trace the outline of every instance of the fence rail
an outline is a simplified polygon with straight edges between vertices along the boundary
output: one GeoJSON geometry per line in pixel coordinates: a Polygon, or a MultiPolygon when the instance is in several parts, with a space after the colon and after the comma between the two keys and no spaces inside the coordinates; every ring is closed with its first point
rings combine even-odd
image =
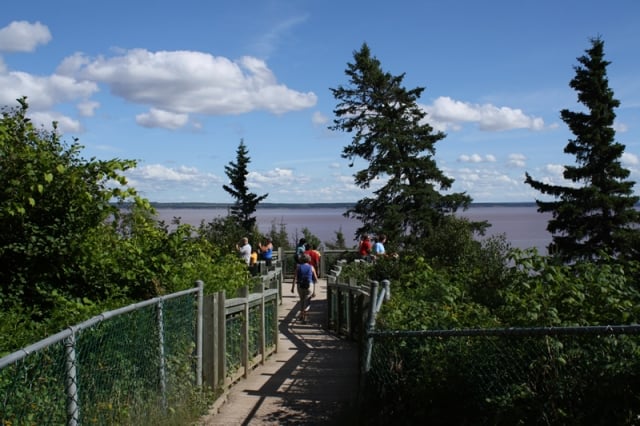
{"type": "Polygon", "coordinates": [[[227,299],[224,292],[203,296],[201,282],[196,288],[149,300],[104,313],[24,348],[0,359],[0,425],[63,424],[156,424],[167,416],[167,412],[177,413],[195,399],[194,395],[204,389],[201,385],[223,394],[232,383],[277,350],[277,311],[282,285],[282,268],[276,265],[257,276],[253,288],[243,289],[237,297],[227,299]]]}

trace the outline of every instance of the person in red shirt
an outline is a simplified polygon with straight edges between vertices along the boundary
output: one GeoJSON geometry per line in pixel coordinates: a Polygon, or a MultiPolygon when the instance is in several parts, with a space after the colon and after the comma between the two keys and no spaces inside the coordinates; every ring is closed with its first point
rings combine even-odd
{"type": "Polygon", "coordinates": [[[361,259],[369,261],[371,260],[371,256],[372,244],[369,236],[367,235],[363,235],[361,240],[359,244],[359,254],[361,258],[361,259]]]}
{"type": "Polygon", "coordinates": [[[319,272],[320,261],[320,257],[319,253],[312,249],[309,243],[305,243],[305,249],[304,254],[309,256],[310,260],[309,263],[315,270],[317,275],[319,272]]]}

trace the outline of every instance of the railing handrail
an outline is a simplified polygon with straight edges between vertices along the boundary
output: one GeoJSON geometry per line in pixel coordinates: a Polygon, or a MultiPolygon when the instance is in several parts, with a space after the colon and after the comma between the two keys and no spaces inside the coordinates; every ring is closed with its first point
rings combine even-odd
{"type": "Polygon", "coordinates": [[[502,328],[468,329],[432,330],[392,330],[368,331],[367,336],[384,337],[462,337],[487,336],[533,336],[546,335],[550,336],[595,334],[618,335],[627,334],[631,335],[640,334],[640,325],[633,325],[580,326],[552,327],[508,327],[502,328]]]}

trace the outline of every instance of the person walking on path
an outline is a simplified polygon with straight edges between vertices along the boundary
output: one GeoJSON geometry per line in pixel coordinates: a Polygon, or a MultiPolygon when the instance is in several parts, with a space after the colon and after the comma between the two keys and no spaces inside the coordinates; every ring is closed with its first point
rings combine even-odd
{"type": "Polygon", "coordinates": [[[300,263],[302,259],[302,256],[305,250],[306,239],[301,237],[296,247],[296,249],[294,255],[295,261],[296,263],[300,263]]]}
{"type": "Polygon", "coordinates": [[[308,256],[310,260],[309,259],[309,264],[315,269],[316,275],[320,275],[319,271],[320,263],[320,253],[315,250],[312,247],[308,242],[306,245],[305,243],[305,249],[304,254],[308,256]]]}
{"type": "Polygon", "coordinates": [[[315,297],[315,285],[318,280],[316,272],[312,265],[310,263],[310,257],[306,254],[302,253],[300,262],[296,268],[291,289],[294,294],[296,285],[300,302],[300,311],[299,320],[304,323],[307,321],[307,314],[310,308],[310,304],[311,298],[315,297]]]}

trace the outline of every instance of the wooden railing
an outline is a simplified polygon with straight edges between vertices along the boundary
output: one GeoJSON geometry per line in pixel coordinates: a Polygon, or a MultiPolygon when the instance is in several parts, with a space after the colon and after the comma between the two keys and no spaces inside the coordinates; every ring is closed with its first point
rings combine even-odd
{"type": "Polygon", "coordinates": [[[253,288],[246,287],[240,291],[237,297],[227,298],[224,290],[204,297],[204,309],[203,364],[203,383],[224,395],[239,378],[245,377],[258,365],[264,363],[267,357],[278,350],[278,305],[281,301],[282,277],[282,269],[277,262],[269,269],[264,269],[254,280],[253,288]]]}

